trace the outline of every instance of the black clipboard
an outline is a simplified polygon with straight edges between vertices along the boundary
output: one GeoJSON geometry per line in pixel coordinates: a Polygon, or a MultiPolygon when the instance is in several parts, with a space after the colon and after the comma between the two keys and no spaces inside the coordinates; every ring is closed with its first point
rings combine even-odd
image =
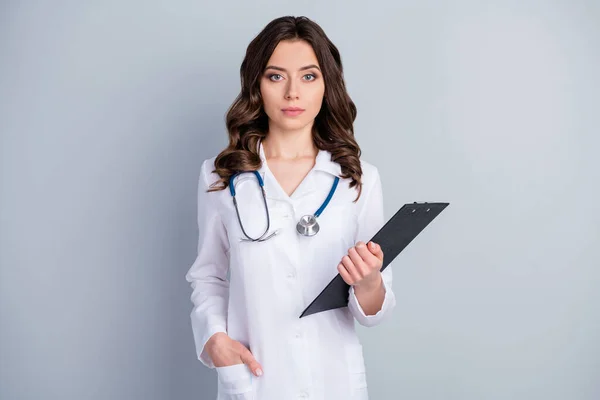
{"type": "MultiPolygon", "coordinates": [[[[415,203],[403,205],[374,236],[371,240],[380,245],[384,254],[384,260],[381,270],[382,272],[408,244],[421,233],[426,226],[432,222],[450,203],[415,203]]],[[[320,312],[348,306],[349,286],[338,273],[322,291],[301,314],[300,318],[320,312]]]]}

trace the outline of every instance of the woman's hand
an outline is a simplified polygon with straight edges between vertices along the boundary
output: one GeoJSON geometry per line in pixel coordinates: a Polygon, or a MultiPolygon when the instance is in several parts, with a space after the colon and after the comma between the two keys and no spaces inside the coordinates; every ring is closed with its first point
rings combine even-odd
{"type": "Polygon", "coordinates": [[[205,346],[208,354],[216,367],[222,367],[240,364],[246,364],[255,376],[261,376],[263,372],[260,364],[255,359],[251,352],[240,342],[232,339],[226,334],[222,332],[219,332],[210,337],[205,346]]]}
{"type": "Polygon", "coordinates": [[[371,289],[376,287],[381,283],[382,279],[380,270],[383,264],[383,252],[380,246],[371,241],[367,245],[359,241],[356,245],[348,250],[348,255],[344,256],[337,268],[344,281],[349,285],[363,287],[366,289],[371,289]]]}

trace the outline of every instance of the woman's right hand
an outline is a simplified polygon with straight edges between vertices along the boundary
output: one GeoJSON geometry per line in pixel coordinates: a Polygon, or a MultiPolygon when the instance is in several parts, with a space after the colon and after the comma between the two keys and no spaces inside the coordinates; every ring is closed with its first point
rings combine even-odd
{"type": "Polygon", "coordinates": [[[219,332],[210,337],[205,346],[208,354],[216,367],[222,367],[240,364],[246,364],[255,376],[260,376],[263,374],[261,365],[256,360],[248,348],[238,341],[232,339],[226,334],[222,332],[219,332]]]}

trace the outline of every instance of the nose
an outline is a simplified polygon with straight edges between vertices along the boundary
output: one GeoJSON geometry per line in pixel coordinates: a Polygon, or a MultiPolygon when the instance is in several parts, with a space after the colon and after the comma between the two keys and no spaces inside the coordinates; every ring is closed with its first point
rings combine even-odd
{"type": "Polygon", "coordinates": [[[290,80],[288,85],[287,88],[285,98],[288,100],[294,99],[298,99],[298,97],[297,84],[292,80],[290,80]]]}

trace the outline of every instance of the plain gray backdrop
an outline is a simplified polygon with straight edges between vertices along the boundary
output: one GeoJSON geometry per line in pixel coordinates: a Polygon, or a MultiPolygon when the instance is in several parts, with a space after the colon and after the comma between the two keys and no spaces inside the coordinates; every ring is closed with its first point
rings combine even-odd
{"type": "Polygon", "coordinates": [[[596,1],[273,1],[2,1],[0,8],[0,399],[214,400],[217,376],[196,360],[189,318],[191,289],[183,277],[196,256],[196,184],[202,161],[217,154],[227,143],[223,116],[239,90],[239,69],[247,44],[271,19],[284,15],[306,15],[320,24],[342,53],[349,93],[359,109],[355,132],[365,159],[379,167],[382,177],[387,219],[406,201],[447,201],[452,204],[392,264],[398,305],[392,319],[375,328],[358,327],[364,348],[372,399],[493,400],[591,400],[600,398],[600,185],[599,136],[600,4],[596,1]]]}

